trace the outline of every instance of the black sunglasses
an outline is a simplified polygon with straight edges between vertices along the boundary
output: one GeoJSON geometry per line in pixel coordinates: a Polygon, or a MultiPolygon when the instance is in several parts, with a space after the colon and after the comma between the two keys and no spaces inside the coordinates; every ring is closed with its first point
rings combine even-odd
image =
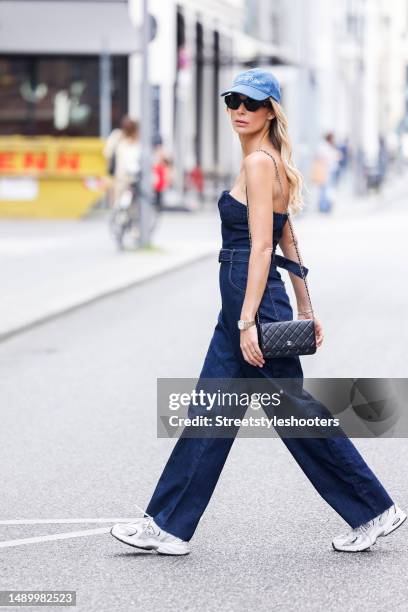
{"type": "Polygon", "coordinates": [[[233,92],[225,96],[224,100],[227,107],[233,110],[237,110],[242,102],[247,111],[253,112],[264,106],[268,108],[272,108],[271,104],[269,99],[263,100],[256,100],[252,98],[248,97],[241,99],[239,93],[233,92]]]}

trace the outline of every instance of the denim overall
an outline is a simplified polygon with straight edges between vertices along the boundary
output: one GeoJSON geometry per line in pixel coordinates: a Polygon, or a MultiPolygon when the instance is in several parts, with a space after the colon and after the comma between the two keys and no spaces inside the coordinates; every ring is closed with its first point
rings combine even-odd
{"type": "MultiPolygon", "coordinates": [[[[246,205],[233,198],[228,191],[223,191],[218,203],[221,220],[222,247],[219,253],[220,271],[219,278],[222,306],[199,378],[304,378],[299,356],[266,359],[263,367],[253,366],[244,360],[240,346],[240,332],[237,326],[245,294],[250,246],[249,241],[246,205]]],[[[394,502],[359,453],[346,434],[332,438],[280,438],[321,497],[353,528],[368,521],[392,506],[394,502]]],[[[191,539],[214,490],[235,438],[188,438],[181,435],[176,444],[163,471],[146,511],[162,529],[186,541],[191,539]]],[[[302,277],[299,264],[275,253],[271,266],[265,290],[258,310],[260,321],[293,320],[293,311],[282,279],[277,267],[282,267],[302,277]]],[[[304,389],[299,400],[306,415],[328,415],[327,409],[304,389]]],[[[273,212],[273,246],[278,245],[288,214],[273,212]]],[[[309,271],[304,267],[305,275],[309,271]]]]}

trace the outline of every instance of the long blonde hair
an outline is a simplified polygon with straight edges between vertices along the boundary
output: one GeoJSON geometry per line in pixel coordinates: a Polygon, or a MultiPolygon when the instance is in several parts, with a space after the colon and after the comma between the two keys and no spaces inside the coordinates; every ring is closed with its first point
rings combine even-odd
{"type": "Polygon", "coordinates": [[[292,145],[288,133],[288,121],[281,105],[273,98],[269,97],[275,116],[272,120],[269,130],[268,136],[272,144],[280,153],[289,184],[289,211],[295,213],[300,212],[304,206],[302,194],[304,183],[302,174],[296,167],[292,159],[292,145]]]}

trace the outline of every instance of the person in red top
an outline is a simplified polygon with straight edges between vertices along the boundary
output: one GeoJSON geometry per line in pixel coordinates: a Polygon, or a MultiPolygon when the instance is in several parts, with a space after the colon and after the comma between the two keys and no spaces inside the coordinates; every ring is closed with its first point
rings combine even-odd
{"type": "Polygon", "coordinates": [[[163,199],[162,194],[169,185],[171,181],[170,172],[170,161],[161,147],[156,152],[156,161],[153,166],[154,178],[154,185],[155,199],[154,203],[157,209],[161,209],[163,206],[163,199]]]}

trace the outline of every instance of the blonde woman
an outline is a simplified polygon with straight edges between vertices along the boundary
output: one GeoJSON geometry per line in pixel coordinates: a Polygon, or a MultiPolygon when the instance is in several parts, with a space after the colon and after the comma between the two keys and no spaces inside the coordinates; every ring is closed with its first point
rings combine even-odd
{"type": "MultiPolygon", "coordinates": [[[[277,266],[288,269],[296,297],[298,319],[315,317],[316,345],[322,346],[323,328],[317,316],[311,311],[287,218],[288,212],[295,213],[302,208],[302,177],[292,161],[287,120],[280,103],[281,95],[279,83],[272,73],[258,69],[252,69],[237,75],[230,89],[223,92],[232,127],[239,138],[242,150],[242,166],[230,191],[223,191],[218,202],[223,242],[219,257],[222,307],[200,375],[200,380],[219,379],[262,379],[272,386],[274,379],[304,378],[299,356],[265,359],[260,349],[255,315],[258,311],[260,321],[293,320],[293,311],[277,266]],[[285,256],[272,256],[278,243],[285,256]],[[252,247],[249,240],[248,218],[252,237],[252,247]],[[246,194],[251,205],[247,209],[246,194]]],[[[166,554],[183,555],[190,551],[190,541],[209,502],[235,437],[219,437],[214,436],[188,437],[185,429],[172,451],[143,517],[129,524],[117,524],[112,527],[111,534],[125,544],[166,554]]],[[[319,494],[351,526],[348,532],[333,539],[332,545],[337,551],[356,552],[369,548],[379,536],[386,536],[403,523],[407,516],[393,501],[346,434],[332,437],[282,437],[283,442],[319,494]]],[[[303,389],[297,401],[300,412],[309,415],[327,414],[326,408],[303,389]]],[[[278,509],[270,510],[279,518],[278,509]]]]}

